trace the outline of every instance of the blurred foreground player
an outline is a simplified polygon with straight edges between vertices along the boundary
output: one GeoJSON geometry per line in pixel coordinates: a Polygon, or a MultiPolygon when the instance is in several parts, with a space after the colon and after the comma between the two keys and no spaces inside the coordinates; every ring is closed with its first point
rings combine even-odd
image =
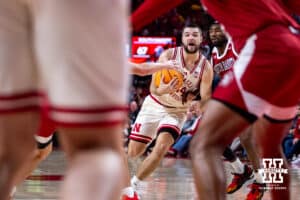
{"type": "Polygon", "coordinates": [[[36,145],[33,156],[31,159],[26,161],[21,170],[18,174],[16,178],[14,183],[15,187],[12,189],[11,196],[12,198],[16,191],[16,187],[20,184],[29,176],[30,176],[33,171],[38,165],[39,164],[49,156],[52,151],[53,145],[53,135],[55,131],[55,125],[42,111],[40,120],[41,119],[37,134],[35,135],[36,145]]]}
{"type": "MultiPolygon", "coordinates": [[[[55,123],[49,118],[47,114],[48,110],[43,108],[41,112],[40,123],[37,134],[35,136],[36,144],[36,148],[34,152],[34,156],[29,160],[26,163],[18,174],[16,181],[13,185],[18,185],[24,181],[38,165],[42,161],[48,157],[52,151],[53,145],[53,135],[56,130],[55,123]]],[[[177,69],[178,65],[177,61],[171,60],[166,62],[160,63],[137,63],[129,62],[130,70],[132,74],[141,75],[139,76],[149,75],[154,73],[162,69],[177,69]]],[[[10,195],[13,196],[16,190],[16,187],[14,187],[10,195]]],[[[128,178],[129,181],[129,175],[128,178]]]]}
{"type": "MultiPolygon", "coordinates": [[[[262,197],[264,193],[265,189],[264,190],[265,185],[262,180],[262,176],[257,172],[260,167],[260,161],[257,149],[253,138],[252,127],[248,127],[239,137],[240,141],[247,153],[247,156],[253,167],[253,171],[247,164],[242,163],[228,145],[222,155],[229,161],[232,168],[232,172],[233,176],[231,183],[227,187],[226,192],[230,194],[235,192],[242,187],[243,184],[251,178],[255,177],[253,182],[250,187],[251,189],[248,194],[246,199],[252,199],[255,197],[262,197]]],[[[222,79],[226,73],[233,70],[233,66],[238,56],[236,52],[233,44],[231,40],[227,37],[225,33],[222,29],[219,23],[215,22],[210,26],[209,31],[209,37],[214,47],[213,47],[211,59],[211,63],[214,69],[215,74],[219,75],[222,79]]]]}
{"type": "MultiPolygon", "coordinates": [[[[262,154],[262,158],[284,158],[281,149],[281,141],[289,126],[292,119],[295,115],[300,97],[300,93],[295,91],[300,83],[299,70],[300,42],[299,27],[289,15],[290,11],[300,14],[300,1],[296,0],[285,1],[275,0],[259,0],[255,1],[245,0],[235,1],[203,0],[202,3],[207,7],[208,11],[216,19],[225,26],[226,31],[230,34],[240,56],[234,65],[232,73],[227,73],[213,95],[214,100],[210,101],[197,134],[195,135],[191,146],[193,167],[198,194],[201,199],[225,199],[225,178],[223,166],[220,157],[225,147],[245,128],[254,123],[254,132],[262,154]]],[[[283,182],[278,185],[287,189],[275,189],[271,190],[272,199],[289,199],[289,174],[282,174],[283,182]]],[[[286,161],[281,168],[287,168],[286,161]]]]}
{"type": "Polygon", "coordinates": [[[60,199],[80,200],[84,199],[95,200],[119,199],[120,191],[124,178],[122,138],[121,134],[127,110],[126,102],[127,98],[128,70],[124,49],[128,37],[127,10],[127,1],[120,0],[114,1],[92,0],[83,1],[79,0],[34,0],[30,1],[12,0],[0,0],[0,70],[1,74],[0,103],[0,147],[0,200],[7,200],[12,187],[25,164],[34,156],[35,145],[33,136],[37,131],[39,120],[40,94],[44,93],[48,98],[50,105],[49,117],[56,125],[60,134],[60,140],[67,155],[69,162],[60,199]]]}

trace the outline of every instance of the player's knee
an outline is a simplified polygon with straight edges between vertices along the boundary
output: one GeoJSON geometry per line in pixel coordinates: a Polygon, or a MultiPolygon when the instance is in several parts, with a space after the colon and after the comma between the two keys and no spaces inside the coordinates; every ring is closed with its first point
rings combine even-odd
{"type": "Polygon", "coordinates": [[[130,141],[129,145],[128,146],[128,151],[127,153],[129,158],[134,159],[138,157],[144,152],[146,148],[146,144],[140,143],[134,141],[130,141]]]}
{"type": "Polygon", "coordinates": [[[246,144],[251,144],[252,140],[252,135],[250,131],[248,130],[246,130],[246,131],[241,134],[240,133],[239,139],[240,137],[240,142],[243,144],[248,145],[246,144]]]}
{"type": "Polygon", "coordinates": [[[205,138],[198,136],[200,135],[195,135],[192,139],[190,144],[189,151],[190,152],[192,156],[201,153],[206,154],[206,152],[211,151],[213,149],[219,148],[217,147],[219,146],[215,144],[209,137],[205,137],[205,138]]]}
{"type": "Polygon", "coordinates": [[[202,152],[203,147],[203,143],[201,146],[200,144],[200,140],[199,142],[195,136],[194,136],[191,141],[190,144],[189,149],[189,153],[190,151],[191,155],[194,155],[198,152],[202,152]]]}
{"type": "Polygon", "coordinates": [[[214,151],[218,151],[222,153],[225,148],[229,142],[228,138],[224,138],[223,135],[224,131],[222,129],[215,126],[213,127],[209,125],[211,124],[207,124],[200,126],[198,132],[194,135],[192,140],[190,144],[190,151],[192,154],[196,153],[200,153],[210,151],[210,152],[214,151]]]}
{"type": "Polygon", "coordinates": [[[138,149],[133,148],[129,148],[127,154],[129,158],[134,159],[138,157],[139,155],[139,151],[136,150],[138,149]]]}
{"type": "Polygon", "coordinates": [[[154,148],[152,153],[158,158],[160,158],[164,157],[168,150],[169,150],[170,146],[171,145],[165,144],[156,144],[154,148]]]}

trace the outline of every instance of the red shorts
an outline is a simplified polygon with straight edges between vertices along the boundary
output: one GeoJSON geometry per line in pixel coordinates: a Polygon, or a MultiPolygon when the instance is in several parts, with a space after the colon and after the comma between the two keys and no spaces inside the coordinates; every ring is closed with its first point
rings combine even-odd
{"type": "Polygon", "coordinates": [[[226,74],[213,95],[214,98],[242,109],[259,117],[266,115],[274,119],[281,120],[291,119],[295,116],[300,98],[299,86],[300,84],[300,33],[290,27],[286,27],[279,25],[273,25],[253,35],[246,41],[245,45],[241,51],[239,57],[234,66],[233,72],[226,74]]]}

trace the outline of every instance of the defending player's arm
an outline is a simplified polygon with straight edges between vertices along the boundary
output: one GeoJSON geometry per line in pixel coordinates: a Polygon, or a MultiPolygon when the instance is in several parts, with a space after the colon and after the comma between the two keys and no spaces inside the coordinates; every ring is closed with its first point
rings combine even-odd
{"type": "MultiPolygon", "coordinates": [[[[177,89],[176,86],[178,83],[178,82],[177,78],[172,79],[168,84],[166,84],[163,82],[163,78],[162,76],[160,80],[160,84],[158,88],[155,85],[155,74],[153,74],[152,77],[151,85],[150,86],[150,90],[152,94],[155,94],[159,96],[165,94],[170,93],[176,90],[177,89]]],[[[173,53],[171,49],[167,49],[161,54],[157,62],[160,63],[164,63],[168,62],[171,58],[172,54],[173,53]]]]}
{"type": "Polygon", "coordinates": [[[298,0],[284,0],[285,5],[289,8],[292,13],[295,14],[300,15],[300,1],[298,0]]]}
{"type": "Polygon", "coordinates": [[[207,60],[206,62],[202,77],[200,84],[200,94],[201,98],[200,105],[200,109],[202,113],[205,111],[207,101],[209,100],[211,96],[213,77],[213,68],[209,62],[207,60]]]}
{"type": "Polygon", "coordinates": [[[141,76],[151,75],[152,74],[160,70],[165,69],[174,69],[178,68],[178,63],[174,60],[168,60],[168,61],[160,63],[144,62],[146,63],[137,63],[129,62],[131,69],[131,73],[134,74],[141,76]]]}
{"type": "Polygon", "coordinates": [[[134,11],[131,17],[132,26],[133,30],[138,30],[142,28],[144,26],[151,22],[158,17],[163,14],[167,12],[171,9],[185,1],[183,0],[147,0],[143,2],[143,3],[138,9],[134,11]]]}

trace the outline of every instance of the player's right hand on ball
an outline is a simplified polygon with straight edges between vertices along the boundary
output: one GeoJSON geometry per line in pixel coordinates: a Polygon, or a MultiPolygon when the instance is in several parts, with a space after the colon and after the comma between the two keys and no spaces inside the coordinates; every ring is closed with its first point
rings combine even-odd
{"type": "Polygon", "coordinates": [[[165,66],[164,68],[167,69],[174,69],[180,71],[179,62],[175,60],[169,60],[163,63],[165,66]]]}
{"type": "Polygon", "coordinates": [[[159,95],[168,94],[175,92],[178,88],[179,81],[178,78],[174,77],[170,82],[166,84],[165,82],[164,84],[163,78],[164,80],[164,76],[162,75],[159,87],[157,88],[157,92],[159,95]]]}

